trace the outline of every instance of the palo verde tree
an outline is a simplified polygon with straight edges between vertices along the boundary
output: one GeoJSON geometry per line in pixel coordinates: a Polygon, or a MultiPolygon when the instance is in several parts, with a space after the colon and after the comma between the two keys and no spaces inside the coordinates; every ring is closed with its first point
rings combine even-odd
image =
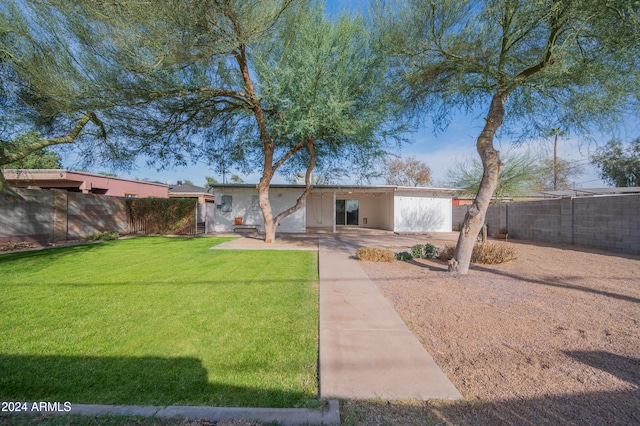
{"type": "MultiPolygon", "coordinates": [[[[527,192],[539,189],[539,180],[544,168],[528,153],[521,154],[515,153],[505,156],[493,197],[494,199],[500,201],[513,196],[522,195],[527,192]]],[[[473,197],[478,193],[481,183],[483,168],[481,161],[475,157],[465,159],[447,170],[447,185],[458,190],[458,194],[467,197],[473,197]]]]}
{"type": "Polygon", "coordinates": [[[468,270],[473,246],[484,221],[487,208],[496,188],[502,163],[493,138],[506,128],[527,137],[543,136],[548,122],[577,135],[588,135],[595,130],[606,131],[621,123],[628,112],[638,112],[640,59],[640,3],[627,0],[409,0],[388,3],[380,15],[389,38],[388,45],[396,47],[393,52],[398,64],[394,78],[403,85],[398,89],[404,94],[407,105],[415,111],[427,111],[433,118],[436,129],[445,127],[454,111],[487,110],[484,125],[475,143],[483,168],[480,187],[464,221],[450,270],[465,274],[468,270]]]}
{"type": "Polygon", "coordinates": [[[129,155],[143,155],[161,166],[186,163],[197,158],[224,160],[225,169],[233,164],[240,168],[262,171],[258,189],[267,242],[274,242],[278,222],[301,207],[311,187],[311,170],[337,158],[369,161],[381,155],[384,141],[396,131],[386,124],[394,110],[387,101],[384,76],[385,57],[376,53],[374,40],[361,18],[345,15],[334,21],[323,16],[323,3],[300,0],[260,0],[246,1],[206,0],[195,2],[156,1],[151,8],[146,1],[34,1],[31,9],[37,18],[38,32],[72,40],[69,49],[73,57],[71,75],[81,74],[80,89],[70,97],[78,109],[87,108],[100,112],[112,135],[127,141],[126,148],[129,155]],[[294,171],[304,171],[306,186],[296,204],[277,214],[272,211],[268,187],[278,171],[291,175],[294,171]]]}
{"type": "Polygon", "coordinates": [[[69,90],[70,81],[56,81],[55,64],[59,51],[55,43],[33,37],[28,27],[27,20],[17,12],[16,6],[8,2],[0,5],[0,192],[4,187],[3,167],[9,168],[60,167],[60,155],[45,148],[57,145],[75,143],[78,139],[87,134],[87,126],[91,121],[98,129],[97,137],[103,136],[102,123],[92,111],[67,110],[61,105],[54,105],[46,93],[54,84],[61,93],[69,90]],[[45,83],[37,74],[47,74],[52,77],[45,83]]]}

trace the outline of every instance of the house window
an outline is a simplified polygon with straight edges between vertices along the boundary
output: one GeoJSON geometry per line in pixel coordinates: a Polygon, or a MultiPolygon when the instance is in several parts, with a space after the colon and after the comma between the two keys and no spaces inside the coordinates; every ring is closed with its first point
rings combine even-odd
{"type": "Polygon", "coordinates": [[[137,194],[133,193],[125,193],[124,196],[124,198],[137,198],[137,194]]]}
{"type": "Polygon", "coordinates": [[[259,196],[257,195],[253,195],[252,198],[251,206],[251,210],[256,211],[260,210],[259,200],[259,196]]]}
{"type": "Polygon", "coordinates": [[[221,206],[221,211],[224,212],[231,212],[232,210],[232,196],[230,195],[222,195],[221,198],[222,201],[221,206]]]}

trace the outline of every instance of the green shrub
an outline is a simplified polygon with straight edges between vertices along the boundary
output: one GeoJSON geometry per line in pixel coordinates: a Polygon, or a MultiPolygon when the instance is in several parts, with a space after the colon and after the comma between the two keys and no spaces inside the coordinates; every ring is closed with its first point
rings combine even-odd
{"type": "Polygon", "coordinates": [[[130,226],[129,232],[133,233],[150,234],[172,234],[193,235],[196,231],[196,213],[198,204],[196,199],[188,198],[129,198],[125,200],[130,226]]]}
{"type": "MultiPolygon", "coordinates": [[[[516,253],[514,248],[505,244],[497,244],[487,243],[485,244],[476,244],[473,249],[471,260],[471,263],[484,264],[499,264],[514,260],[517,258],[516,253]]],[[[445,248],[441,250],[438,256],[439,260],[447,261],[453,258],[455,250],[455,246],[445,246],[445,248]]]]}
{"type": "Polygon", "coordinates": [[[380,248],[374,247],[362,247],[356,250],[356,257],[360,260],[366,261],[383,262],[390,262],[394,260],[394,256],[393,252],[387,249],[380,248]]]}
{"type": "Polygon", "coordinates": [[[100,233],[93,234],[87,237],[87,240],[92,241],[108,241],[117,239],[121,236],[120,235],[117,231],[100,233]]]}
{"type": "Polygon", "coordinates": [[[454,231],[458,232],[462,231],[462,227],[463,227],[462,223],[457,223],[459,224],[454,225],[452,229],[454,231]]]}
{"type": "Polygon", "coordinates": [[[439,250],[437,247],[431,244],[425,244],[423,248],[423,257],[426,258],[434,258],[438,256],[439,250]]]}
{"type": "Polygon", "coordinates": [[[424,248],[424,246],[420,244],[418,244],[411,247],[411,253],[414,259],[415,258],[423,258],[424,248]]]}
{"type": "Polygon", "coordinates": [[[403,261],[412,260],[413,258],[412,254],[405,251],[406,252],[400,252],[395,254],[395,259],[403,261]]]}
{"type": "Polygon", "coordinates": [[[433,258],[437,257],[438,253],[438,247],[428,243],[423,245],[422,244],[418,244],[411,247],[411,253],[414,258],[433,258]]]}

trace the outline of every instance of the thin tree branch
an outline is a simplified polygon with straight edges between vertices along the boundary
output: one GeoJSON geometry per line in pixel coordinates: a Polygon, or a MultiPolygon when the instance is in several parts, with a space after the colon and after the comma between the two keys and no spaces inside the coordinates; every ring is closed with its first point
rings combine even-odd
{"type": "Polygon", "coordinates": [[[307,196],[310,192],[312,188],[311,181],[311,173],[315,166],[316,160],[316,154],[314,148],[315,139],[309,138],[303,142],[303,146],[306,145],[310,155],[310,161],[305,174],[305,189],[298,199],[296,200],[296,204],[288,209],[280,213],[275,217],[274,222],[276,225],[285,217],[293,213],[301,208],[307,196]]]}

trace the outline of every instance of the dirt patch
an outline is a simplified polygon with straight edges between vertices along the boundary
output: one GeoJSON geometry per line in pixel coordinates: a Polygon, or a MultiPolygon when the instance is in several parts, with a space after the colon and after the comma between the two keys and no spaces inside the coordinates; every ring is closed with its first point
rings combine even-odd
{"type": "Polygon", "coordinates": [[[8,242],[10,243],[0,244],[0,252],[4,252],[22,250],[37,248],[41,247],[41,244],[32,242],[8,242]]]}
{"type": "Polygon", "coordinates": [[[65,240],[51,243],[43,243],[32,241],[15,242],[11,242],[0,244],[0,253],[4,252],[25,251],[50,247],[56,247],[79,244],[88,243],[90,241],[80,240],[65,240]]]}
{"type": "MultiPolygon", "coordinates": [[[[495,266],[473,266],[467,276],[452,276],[444,263],[434,260],[385,263],[362,262],[364,269],[463,395],[466,401],[453,403],[409,404],[403,412],[411,412],[423,421],[414,424],[429,424],[427,418],[440,422],[462,424],[640,424],[640,256],[625,256],[603,251],[578,249],[573,246],[553,246],[523,242],[500,242],[515,247],[518,259],[509,263],[495,266]]],[[[377,402],[362,411],[373,410],[377,402]]]]}

